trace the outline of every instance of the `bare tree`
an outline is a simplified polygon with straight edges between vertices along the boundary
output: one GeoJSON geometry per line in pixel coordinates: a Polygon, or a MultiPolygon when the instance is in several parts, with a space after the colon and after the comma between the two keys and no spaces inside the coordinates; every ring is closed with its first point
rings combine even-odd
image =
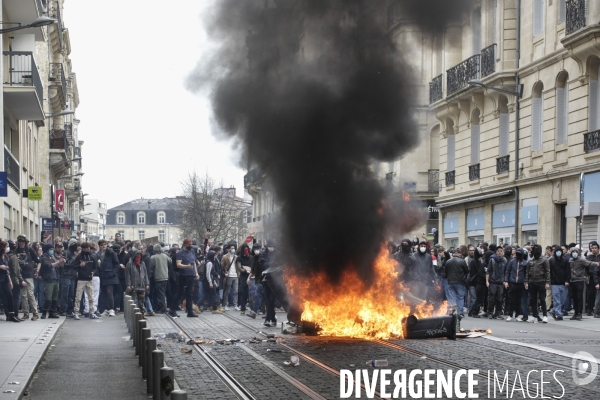
{"type": "Polygon", "coordinates": [[[210,229],[212,238],[216,243],[220,242],[224,243],[233,240],[238,240],[241,228],[239,222],[240,215],[247,206],[241,198],[235,196],[235,188],[224,188],[222,184],[218,188],[215,184],[215,180],[206,173],[202,178],[196,172],[192,172],[182,183],[183,196],[178,199],[183,210],[181,225],[185,237],[204,238],[206,232],[210,229]]]}

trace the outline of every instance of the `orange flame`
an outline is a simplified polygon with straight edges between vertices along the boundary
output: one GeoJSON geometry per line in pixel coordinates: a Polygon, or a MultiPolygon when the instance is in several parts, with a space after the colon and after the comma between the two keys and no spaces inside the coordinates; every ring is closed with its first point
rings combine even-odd
{"type": "MultiPolygon", "coordinates": [[[[333,284],[324,273],[313,274],[308,277],[286,272],[285,280],[288,291],[303,308],[301,320],[315,323],[321,328],[320,335],[353,337],[368,339],[386,339],[392,337],[402,337],[402,319],[412,314],[420,318],[436,314],[432,305],[425,302],[416,306],[412,313],[410,306],[397,298],[398,293],[405,289],[398,281],[397,262],[389,257],[389,251],[384,247],[373,264],[373,283],[369,288],[352,268],[347,269],[337,283],[333,284]]],[[[445,314],[440,308],[439,314],[445,314]]]]}

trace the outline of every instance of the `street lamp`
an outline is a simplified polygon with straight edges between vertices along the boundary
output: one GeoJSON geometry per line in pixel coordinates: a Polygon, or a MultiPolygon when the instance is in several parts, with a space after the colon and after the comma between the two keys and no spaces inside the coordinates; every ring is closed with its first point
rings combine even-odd
{"type": "Polygon", "coordinates": [[[43,16],[38,18],[28,25],[22,26],[22,24],[18,22],[6,22],[0,21],[0,24],[15,24],[19,26],[4,29],[0,29],[0,34],[11,32],[24,29],[40,27],[50,25],[56,22],[58,20],[43,16]]]}
{"type": "Polygon", "coordinates": [[[48,115],[47,114],[46,118],[53,118],[61,116],[71,115],[75,113],[75,111],[70,110],[68,111],[64,111],[56,114],[48,115]]]}
{"type": "Polygon", "coordinates": [[[81,173],[79,173],[72,175],[64,175],[58,178],[58,180],[61,180],[65,178],[70,178],[75,177],[82,176],[85,174],[80,172],[81,173]]]}
{"type": "Polygon", "coordinates": [[[518,98],[522,98],[524,84],[518,84],[514,85],[517,89],[516,91],[512,91],[508,90],[498,87],[500,85],[485,85],[482,81],[478,80],[471,80],[467,82],[471,86],[475,86],[480,87],[507,94],[515,96],[518,98]]]}

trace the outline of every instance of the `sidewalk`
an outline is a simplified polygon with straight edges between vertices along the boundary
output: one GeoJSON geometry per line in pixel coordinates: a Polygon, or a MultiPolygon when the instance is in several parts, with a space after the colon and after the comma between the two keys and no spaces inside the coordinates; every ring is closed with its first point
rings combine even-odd
{"type": "Polygon", "coordinates": [[[21,397],[46,352],[50,347],[53,339],[64,322],[65,318],[49,319],[35,321],[27,320],[17,324],[12,322],[0,321],[0,351],[2,355],[2,362],[0,362],[0,395],[3,400],[8,399],[13,400],[21,397]],[[16,393],[3,393],[7,391],[13,391],[16,393]],[[11,382],[18,382],[18,384],[11,384],[11,382]]]}
{"type": "MultiPolygon", "coordinates": [[[[68,318],[63,324],[53,343],[54,347],[48,353],[28,389],[28,398],[49,400],[56,399],[84,399],[88,400],[101,399],[148,399],[145,382],[142,378],[142,373],[124,322],[122,314],[115,317],[104,317],[92,320],[82,318],[79,322],[68,318]]],[[[61,322],[65,319],[61,317],[61,322]]]]}

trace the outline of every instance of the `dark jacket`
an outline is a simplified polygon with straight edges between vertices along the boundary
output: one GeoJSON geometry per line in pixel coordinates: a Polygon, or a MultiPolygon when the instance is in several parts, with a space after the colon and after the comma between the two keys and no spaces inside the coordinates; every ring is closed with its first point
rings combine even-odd
{"type": "Polygon", "coordinates": [[[97,259],[96,255],[91,252],[87,253],[82,250],[80,254],[76,257],[73,263],[74,268],[77,272],[77,279],[84,281],[92,281],[92,275],[98,276],[98,272],[97,265],[98,267],[97,259]],[[81,262],[85,262],[85,264],[82,268],[80,265],[81,262]]]}
{"type": "Polygon", "coordinates": [[[412,253],[404,253],[402,250],[394,255],[395,260],[399,263],[401,267],[400,267],[402,272],[400,277],[401,281],[411,281],[416,274],[416,270],[415,259],[412,253]]]}
{"type": "Polygon", "coordinates": [[[219,272],[215,269],[216,261],[216,256],[215,258],[216,253],[210,249],[206,257],[206,279],[209,284],[214,286],[219,287],[220,283],[219,282],[219,272]]]}
{"type": "Polygon", "coordinates": [[[550,284],[550,268],[549,264],[548,259],[544,257],[540,257],[539,259],[533,259],[528,262],[527,266],[527,270],[525,278],[525,283],[533,282],[540,283],[550,284]]]}
{"type": "Polygon", "coordinates": [[[549,262],[551,273],[550,272],[551,285],[565,285],[565,283],[569,283],[571,279],[571,270],[570,266],[569,261],[563,254],[561,257],[552,256],[549,260],[549,262]]]}
{"type": "MultiPolygon", "coordinates": [[[[120,251],[117,255],[120,264],[126,266],[128,261],[128,254],[122,247],[120,251]]],[[[118,273],[119,279],[121,282],[125,282],[125,278],[126,268],[119,268],[119,272],[118,273]]]]}
{"type": "Polygon", "coordinates": [[[254,258],[250,249],[248,245],[244,243],[240,248],[240,253],[236,260],[236,270],[238,277],[242,274],[248,273],[247,270],[251,270],[253,259],[254,258]],[[244,249],[248,248],[250,253],[248,257],[244,257],[244,249]]]}
{"type": "Polygon", "coordinates": [[[126,267],[126,285],[137,291],[146,290],[146,286],[150,286],[150,281],[147,272],[146,267],[143,260],[140,260],[140,265],[136,266],[134,263],[135,254],[139,253],[139,250],[133,248],[130,252],[130,259],[126,267]]]}
{"type": "Polygon", "coordinates": [[[17,257],[20,265],[21,274],[24,279],[34,278],[35,273],[39,259],[35,251],[31,247],[27,246],[24,248],[17,248],[15,253],[17,257]]]}
{"type": "Polygon", "coordinates": [[[253,258],[251,268],[251,273],[255,278],[255,284],[261,284],[262,282],[263,277],[262,272],[264,271],[263,267],[259,262],[260,257],[261,259],[261,254],[257,255],[253,255],[253,258]]]}
{"type": "Polygon", "coordinates": [[[571,282],[585,282],[589,274],[589,271],[594,269],[595,267],[592,261],[589,261],[580,256],[576,259],[571,258],[569,262],[570,262],[571,272],[571,282]]]}
{"type": "MultiPolygon", "coordinates": [[[[596,285],[600,284],[600,267],[594,267],[589,269],[591,270],[591,275],[593,279],[594,285],[596,285]]],[[[590,252],[586,258],[588,261],[600,263],[600,254],[597,256],[595,256],[591,253],[590,252]]]]}
{"type": "Polygon", "coordinates": [[[43,253],[40,259],[41,263],[40,273],[42,278],[44,282],[58,282],[59,274],[57,267],[52,266],[53,263],[57,263],[55,259],[47,253],[43,253]]]}
{"type": "MultiPolygon", "coordinates": [[[[105,250],[105,255],[98,268],[101,280],[101,285],[112,285],[119,284],[119,280],[118,275],[120,267],[120,263],[118,257],[114,251],[109,247],[105,250]]],[[[101,259],[101,253],[99,250],[96,255],[98,259],[101,259]]]]}
{"type": "Polygon", "coordinates": [[[489,283],[501,284],[505,282],[505,276],[507,264],[507,261],[505,257],[500,258],[495,254],[490,256],[487,266],[487,271],[486,275],[489,275],[489,283]]]}
{"type": "Polygon", "coordinates": [[[436,277],[436,273],[434,269],[432,260],[430,252],[426,251],[425,253],[418,252],[414,254],[415,264],[415,269],[413,277],[411,280],[425,283],[428,286],[432,286],[434,283],[436,277]]]}
{"type": "Polygon", "coordinates": [[[478,252],[477,253],[474,258],[471,259],[469,265],[469,282],[467,282],[468,286],[476,286],[476,283],[485,284],[485,272],[481,273],[483,266],[482,268],[481,258],[478,252]]]}
{"type": "Polygon", "coordinates": [[[75,244],[75,250],[68,249],[64,254],[66,262],[65,262],[64,266],[60,267],[59,270],[61,278],[75,278],[76,274],[76,269],[73,264],[76,256],[75,251],[77,247],[77,244],[75,244]]]}
{"type": "Polygon", "coordinates": [[[512,258],[508,263],[506,269],[504,281],[510,283],[524,283],[527,266],[527,260],[522,260],[524,259],[519,260],[518,258],[512,258]]]}
{"type": "Polygon", "coordinates": [[[22,276],[18,259],[14,253],[14,252],[10,251],[7,255],[8,259],[9,273],[14,287],[19,286],[24,280],[22,276]]]}
{"type": "Polygon", "coordinates": [[[464,259],[459,257],[452,257],[446,264],[446,273],[449,284],[459,283],[460,284],[466,284],[466,278],[469,273],[469,269],[464,259]]]}

